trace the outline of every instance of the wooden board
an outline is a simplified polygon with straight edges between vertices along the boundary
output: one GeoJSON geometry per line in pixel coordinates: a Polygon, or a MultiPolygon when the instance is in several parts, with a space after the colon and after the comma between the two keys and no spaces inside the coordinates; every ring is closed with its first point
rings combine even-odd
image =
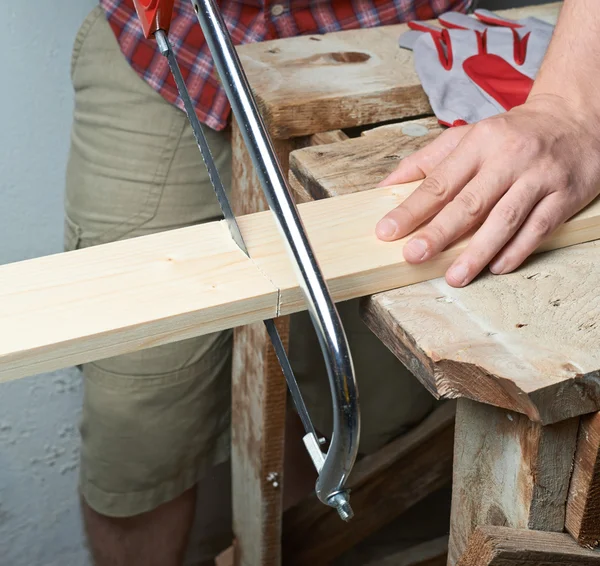
{"type": "MultiPolygon", "coordinates": [[[[283,505],[282,497],[287,387],[263,322],[237,327],[234,332],[232,374],[232,443],[231,447],[233,528],[236,539],[233,556],[236,566],[278,566],[281,562],[281,520],[283,505]]],[[[232,206],[237,216],[269,209],[237,125],[234,119],[232,130],[232,206]]],[[[298,141],[276,141],[274,147],[282,168],[287,169],[289,150],[300,145],[298,141]]],[[[276,320],[278,330],[286,348],[289,330],[288,317],[276,320]]]]}
{"type": "Polygon", "coordinates": [[[531,422],[526,416],[461,398],[458,402],[456,421],[451,520],[448,566],[456,565],[476,527],[483,525],[501,526],[559,532],[564,529],[565,507],[578,427],[578,418],[547,426],[531,422]]]}
{"type": "Polygon", "coordinates": [[[315,199],[319,199],[367,190],[382,180],[395,169],[400,160],[428,144],[443,131],[435,118],[430,117],[401,123],[383,126],[364,131],[360,137],[345,140],[322,147],[313,147],[298,149],[290,154],[290,169],[295,182],[315,199]]]}
{"type": "MultiPolygon", "coordinates": [[[[294,415],[286,419],[287,387],[263,322],[236,328],[234,334],[232,380],[232,465],[233,519],[236,541],[233,560],[237,566],[276,566],[281,563],[281,535],[284,483],[284,446],[286,442],[304,447],[300,438],[289,438],[296,432],[293,426],[288,426],[294,415]]],[[[232,128],[233,175],[232,186],[232,206],[237,216],[269,209],[264,195],[235,119],[232,128]]],[[[337,131],[291,140],[273,140],[273,146],[283,171],[287,173],[290,151],[301,146],[330,143],[347,138],[342,132],[337,131]]],[[[287,349],[289,332],[289,317],[280,317],[275,321],[281,338],[287,349]]]]}
{"type": "Polygon", "coordinates": [[[515,273],[497,277],[487,273],[464,290],[453,289],[440,279],[374,296],[363,304],[363,315],[368,325],[435,395],[449,398],[464,397],[499,406],[525,414],[532,420],[547,424],[600,409],[600,388],[598,382],[600,363],[600,327],[597,323],[600,312],[600,300],[596,283],[600,277],[600,242],[593,242],[535,257],[515,273]]]}
{"type": "MultiPolygon", "coordinates": [[[[0,267],[0,372],[4,380],[124,353],[302,310],[306,305],[271,212],[264,212],[238,218],[252,259],[236,248],[223,222],[210,223],[7,265],[0,267]]],[[[403,239],[392,243],[379,241],[374,234],[374,226],[379,218],[409,195],[419,183],[383,188],[299,205],[306,229],[333,295],[337,301],[363,296],[440,276],[466,246],[466,237],[432,261],[420,266],[409,265],[402,258],[403,239]]],[[[600,237],[600,200],[558,230],[540,249],[557,248],[600,237]]]]}
{"type": "Polygon", "coordinates": [[[469,542],[468,548],[458,566],[595,566],[600,564],[600,553],[581,548],[568,534],[521,530],[504,527],[482,527],[477,529],[469,542]]]}
{"type": "Polygon", "coordinates": [[[283,543],[284,555],[283,564],[291,566],[310,564],[327,564],[340,555],[399,516],[405,511],[451,481],[453,449],[455,404],[451,402],[443,405],[412,430],[389,444],[376,453],[357,462],[348,481],[355,517],[347,524],[340,522],[336,511],[323,505],[314,497],[287,511],[284,515],[283,543]]]}
{"type": "MultiPolygon", "coordinates": [[[[303,36],[246,45],[237,48],[240,58],[261,110],[274,137],[282,139],[335,129],[382,122],[407,116],[416,116],[432,112],[419,82],[412,60],[412,53],[398,47],[398,38],[408,27],[403,24],[317,35],[303,36]]],[[[498,12],[512,18],[519,18],[534,15],[552,23],[556,20],[560,3],[555,3],[498,12]]]]}
{"type": "Polygon", "coordinates": [[[600,413],[595,413],[581,418],[580,428],[566,511],[566,528],[581,544],[590,547],[596,547],[600,541],[600,413]]]}

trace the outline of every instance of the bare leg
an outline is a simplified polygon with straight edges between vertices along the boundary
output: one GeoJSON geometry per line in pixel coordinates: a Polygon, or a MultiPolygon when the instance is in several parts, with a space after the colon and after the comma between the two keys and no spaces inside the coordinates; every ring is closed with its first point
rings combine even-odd
{"type": "Polygon", "coordinates": [[[196,488],[192,488],[171,502],[166,503],[154,510],[131,518],[116,518],[103,516],[92,510],[82,498],[82,509],[87,536],[95,566],[181,566],[187,545],[194,516],[196,493],[196,488]]]}

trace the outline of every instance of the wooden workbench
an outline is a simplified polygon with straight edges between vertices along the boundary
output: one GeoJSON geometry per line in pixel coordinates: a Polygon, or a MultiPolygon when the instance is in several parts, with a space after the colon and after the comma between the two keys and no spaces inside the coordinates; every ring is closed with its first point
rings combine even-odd
{"type": "MultiPolygon", "coordinates": [[[[566,520],[570,533],[587,543],[599,536],[593,498],[586,495],[596,489],[596,462],[600,424],[592,413],[600,408],[600,389],[597,385],[600,359],[590,348],[600,337],[593,318],[583,316],[584,307],[597,306],[593,285],[581,285],[582,279],[600,275],[591,260],[598,248],[592,244],[540,259],[525,271],[501,278],[485,278],[461,292],[460,300],[438,280],[366,299],[363,316],[375,333],[403,360],[435,396],[459,397],[454,463],[454,495],[449,564],[456,564],[473,532],[473,545],[501,546],[505,533],[475,531],[479,525],[501,525],[523,529],[562,531],[566,520]],[[497,317],[483,322],[482,315],[496,309],[497,317]],[[562,326],[565,319],[576,321],[582,327],[562,326]],[[523,377],[520,388],[514,385],[515,377],[523,377]],[[577,464],[569,485],[574,455],[577,464]],[[477,308],[491,301],[484,314],[477,308]],[[579,415],[590,413],[580,425],[579,415]]],[[[288,171],[298,202],[372,187],[404,157],[441,133],[414,71],[411,53],[397,48],[397,37],[407,28],[403,25],[274,41],[240,47],[240,57],[272,135],[282,167],[288,171]],[[375,129],[379,123],[404,121],[375,129]]],[[[282,564],[282,487],[286,387],[261,324],[235,330],[234,348],[233,401],[233,446],[234,528],[237,539],[236,561],[246,566],[282,564]]],[[[453,435],[454,417],[446,409],[408,439],[401,439],[375,462],[361,463],[356,475],[359,487],[377,483],[371,466],[387,470],[388,478],[401,477],[408,491],[440,487],[453,457],[442,449],[453,435]],[[440,466],[424,485],[405,475],[408,461],[434,462],[437,455],[440,466]],[[431,455],[421,453],[419,442],[436,446],[431,455]]],[[[381,520],[342,529],[326,508],[310,503],[286,513],[286,564],[323,563],[396,515],[388,504],[381,520]]],[[[234,206],[237,214],[265,210],[264,198],[234,123],[234,206]]],[[[512,19],[532,15],[555,22],[560,2],[503,12],[512,19]]],[[[398,513],[419,500],[414,494],[393,499],[398,513]]],[[[288,320],[277,321],[284,337],[288,334],[288,320]]],[[[382,494],[365,490],[365,501],[382,494]]],[[[582,553],[581,560],[598,560],[582,553]]],[[[477,548],[464,555],[477,555],[477,548]]]]}
{"type": "MultiPolygon", "coordinates": [[[[557,532],[567,529],[584,544],[595,545],[600,535],[598,525],[597,468],[600,397],[600,329],[597,323],[600,312],[600,295],[596,289],[600,274],[598,259],[600,243],[596,241],[537,256],[515,273],[500,277],[485,274],[465,289],[452,289],[442,278],[364,298],[362,313],[368,325],[436,397],[459,398],[456,422],[453,479],[453,503],[448,564],[457,564],[477,526],[499,526],[557,532]]],[[[381,168],[392,167],[406,148],[422,146],[438,127],[432,118],[369,130],[360,138],[292,153],[291,166],[296,182],[320,198],[336,194],[345,176],[351,177],[354,190],[361,190],[381,168]],[[352,164],[360,154],[371,155],[356,168],[352,164]],[[424,128],[422,136],[414,136],[417,125],[424,128]],[[315,159],[316,155],[326,152],[328,159],[315,159]]],[[[483,544],[481,536],[473,544],[483,544]]]]}

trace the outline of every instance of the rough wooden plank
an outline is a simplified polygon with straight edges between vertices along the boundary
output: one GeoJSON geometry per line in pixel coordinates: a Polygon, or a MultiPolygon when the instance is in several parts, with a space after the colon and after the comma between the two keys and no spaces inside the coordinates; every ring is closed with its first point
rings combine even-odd
{"type": "MultiPolygon", "coordinates": [[[[236,540],[233,559],[236,566],[278,566],[281,562],[281,519],[283,507],[282,495],[287,389],[281,370],[263,323],[257,323],[236,328],[234,332],[232,375],[232,485],[233,527],[236,540]]],[[[268,206],[236,121],[232,128],[232,205],[236,216],[267,210],[268,206]]],[[[297,143],[292,141],[273,141],[274,147],[282,168],[287,169],[289,151],[297,143]]],[[[287,349],[289,333],[288,316],[275,321],[281,337],[287,349]]]]}
{"type": "MultiPolygon", "coordinates": [[[[341,130],[332,131],[315,134],[308,139],[307,146],[321,146],[347,140],[350,138],[341,130]]],[[[299,181],[294,172],[290,169],[289,174],[289,184],[293,194],[296,203],[310,202],[310,201],[315,199],[306,189],[303,184],[299,181]]]]}
{"type": "Polygon", "coordinates": [[[566,533],[552,533],[536,531],[528,531],[503,527],[480,527],[474,533],[469,542],[468,548],[458,566],[595,566],[600,564],[600,553],[582,548],[566,533]]]}
{"type": "Polygon", "coordinates": [[[515,273],[497,277],[487,273],[464,290],[452,289],[442,278],[374,296],[363,304],[363,315],[368,325],[411,370],[435,396],[464,397],[496,405],[528,415],[532,420],[547,424],[600,409],[600,349],[600,327],[597,323],[600,312],[600,301],[596,283],[600,276],[598,258],[600,243],[593,242],[535,257],[515,273]]]}
{"type": "MultiPolygon", "coordinates": [[[[276,566],[281,563],[281,521],[283,505],[284,461],[284,448],[286,428],[286,387],[280,367],[263,324],[259,322],[236,329],[234,334],[232,388],[232,469],[234,530],[237,539],[234,552],[236,565],[249,566],[276,566]]],[[[266,200],[235,120],[232,131],[233,168],[232,205],[237,216],[268,209],[266,200]]],[[[326,132],[318,137],[290,140],[274,140],[273,145],[283,172],[287,173],[290,150],[308,144],[314,145],[338,141],[346,136],[341,132],[326,132]]],[[[280,317],[276,322],[282,340],[287,349],[289,334],[289,317],[280,317]]]]}
{"type": "MultiPolygon", "coordinates": [[[[412,52],[398,48],[398,37],[407,29],[407,25],[392,25],[367,29],[336,32],[327,34],[296,37],[245,45],[238,48],[239,55],[262,112],[274,137],[282,139],[335,129],[382,122],[407,116],[416,116],[431,112],[427,99],[420,85],[412,60],[412,52]]],[[[502,11],[498,12],[512,18],[534,15],[551,22],[556,20],[560,3],[502,11]]]]}
{"type": "Polygon", "coordinates": [[[309,147],[296,150],[290,156],[290,170],[298,184],[315,199],[341,195],[369,189],[383,179],[396,168],[400,160],[428,144],[443,131],[435,118],[430,117],[397,124],[382,126],[363,132],[361,137],[346,140],[321,147],[309,147]]]}
{"type": "Polygon", "coordinates": [[[446,566],[447,558],[448,540],[448,536],[444,536],[417,545],[401,551],[389,555],[383,558],[367,562],[364,566],[446,566]]]}
{"type": "Polygon", "coordinates": [[[526,416],[461,398],[457,409],[453,477],[451,522],[448,566],[456,565],[476,527],[486,525],[549,531],[564,531],[565,507],[578,429],[578,417],[547,426],[531,422],[526,416]]]}
{"type": "Polygon", "coordinates": [[[451,478],[455,408],[453,403],[445,403],[414,429],[386,446],[376,453],[361,460],[356,464],[348,483],[356,516],[347,524],[341,523],[335,511],[312,498],[287,511],[284,516],[283,544],[284,548],[284,564],[291,566],[305,564],[323,564],[327,563],[396,518],[413,505],[449,482],[451,478]]]}
{"type": "Polygon", "coordinates": [[[590,547],[598,546],[600,539],[600,412],[582,417],[581,421],[577,447],[566,510],[566,528],[581,544],[590,547]]]}

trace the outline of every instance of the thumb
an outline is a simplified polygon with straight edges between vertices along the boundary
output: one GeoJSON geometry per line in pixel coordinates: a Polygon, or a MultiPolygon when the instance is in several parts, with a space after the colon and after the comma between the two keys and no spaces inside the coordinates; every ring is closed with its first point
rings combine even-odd
{"type": "Polygon", "coordinates": [[[449,128],[445,131],[433,141],[416,152],[401,160],[397,168],[381,182],[376,187],[382,187],[410,182],[423,179],[431,173],[457,146],[471,128],[470,125],[449,128]]]}

